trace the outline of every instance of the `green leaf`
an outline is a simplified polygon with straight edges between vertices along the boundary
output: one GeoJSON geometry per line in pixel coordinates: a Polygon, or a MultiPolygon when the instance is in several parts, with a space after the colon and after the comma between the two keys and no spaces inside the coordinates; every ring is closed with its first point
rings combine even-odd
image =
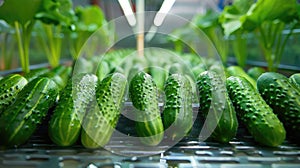
{"type": "Polygon", "coordinates": [[[217,26],[218,24],[218,19],[219,15],[218,13],[211,10],[209,10],[204,14],[200,14],[195,16],[193,19],[192,23],[194,24],[201,29],[206,29],[217,26]]]}
{"type": "Polygon", "coordinates": [[[230,6],[226,6],[221,14],[219,18],[219,21],[223,27],[225,36],[228,36],[233,33],[242,28],[242,24],[241,19],[247,12],[251,6],[254,2],[254,0],[235,0],[233,4],[230,6]]]}
{"type": "Polygon", "coordinates": [[[37,12],[41,9],[42,3],[43,0],[4,0],[3,4],[0,7],[0,19],[2,19],[6,21],[8,23],[12,25],[15,23],[13,22],[18,22],[23,25],[24,25],[29,21],[34,20],[34,17],[37,12]]]}
{"type": "Polygon", "coordinates": [[[75,13],[73,9],[72,8],[72,1],[70,0],[43,0],[42,10],[38,13],[37,13],[35,17],[43,22],[47,24],[53,24],[57,25],[58,24],[66,26],[70,26],[74,21],[75,23],[75,13]]]}
{"type": "Polygon", "coordinates": [[[265,21],[270,21],[278,19],[281,20],[287,20],[287,15],[288,17],[292,16],[296,16],[295,15],[297,11],[297,1],[295,0],[258,0],[254,5],[253,4],[247,13],[245,18],[244,16],[242,22],[246,22],[249,21],[258,25],[264,22],[265,21]]]}
{"type": "Polygon", "coordinates": [[[76,31],[84,31],[93,32],[95,31],[104,24],[106,23],[105,17],[101,9],[97,6],[88,6],[84,7],[78,6],[75,11],[76,15],[78,18],[78,20],[76,24],[76,31]]]}

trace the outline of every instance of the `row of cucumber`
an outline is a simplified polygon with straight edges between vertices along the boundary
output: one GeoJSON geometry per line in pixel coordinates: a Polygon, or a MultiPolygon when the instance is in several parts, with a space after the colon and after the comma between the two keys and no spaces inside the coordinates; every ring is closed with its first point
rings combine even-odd
{"type": "MultiPolygon", "coordinates": [[[[300,101],[299,74],[295,74],[288,78],[280,74],[268,72],[259,74],[256,81],[238,67],[234,66],[227,68],[228,79],[224,79],[214,71],[205,71],[198,75],[194,84],[186,75],[178,73],[170,74],[164,84],[165,101],[162,115],[159,109],[157,86],[152,76],[142,71],[137,72],[129,82],[129,97],[137,112],[133,112],[136,117],[136,132],[143,143],[154,146],[160,143],[165,136],[171,140],[177,140],[188,134],[192,128],[193,120],[192,106],[193,100],[193,84],[198,88],[199,102],[199,114],[203,120],[208,119],[203,125],[212,140],[227,143],[236,135],[239,122],[246,127],[257,142],[269,146],[278,146],[285,140],[286,134],[297,142],[299,138],[298,132],[300,128],[300,101]]],[[[108,74],[101,81],[97,76],[90,74],[79,74],[69,78],[71,71],[70,67],[61,66],[52,70],[42,68],[23,76],[16,74],[9,75],[0,80],[0,135],[3,137],[0,142],[1,146],[9,146],[20,145],[26,142],[42,122],[50,109],[54,109],[48,128],[49,137],[56,144],[62,146],[69,146],[73,144],[80,138],[83,145],[88,148],[97,148],[108,143],[113,132],[118,122],[127,87],[127,78],[122,74],[117,72],[108,74]]]]}
{"type": "MultiPolygon", "coordinates": [[[[80,136],[82,145],[88,148],[97,148],[107,144],[117,124],[127,87],[127,79],[122,73],[112,73],[106,76],[103,80],[99,80],[98,77],[92,74],[78,74],[69,79],[62,80],[61,73],[57,73],[54,75],[48,75],[49,72],[54,73],[57,69],[41,73],[42,69],[34,71],[24,77],[18,74],[12,74],[5,77],[0,81],[1,89],[0,134],[3,137],[0,142],[0,145],[8,147],[24,144],[31,136],[42,122],[50,109],[54,109],[51,115],[48,127],[48,133],[51,140],[59,146],[69,146],[74,144],[80,136]],[[66,85],[60,88],[55,79],[59,81],[65,81],[66,85]]],[[[185,135],[191,129],[192,123],[192,100],[190,99],[191,86],[187,78],[178,74],[174,74],[168,78],[168,83],[166,86],[166,94],[168,98],[164,114],[164,122],[161,118],[158,103],[158,94],[156,85],[151,76],[146,73],[141,71],[134,76],[129,86],[130,97],[136,109],[136,131],[140,137],[141,141],[147,145],[157,145],[163,138],[164,126],[169,127],[174,121],[174,110],[178,112],[183,111],[186,113],[178,119],[174,125],[177,129],[171,131],[172,139],[185,135]]]]}
{"type": "Polygon", "coordinates": [[[289,78],[279,73],[271,72],[265,72],[260,68],[256,68],[251,70],[246,73],[239,67],[235,66],[227,67],[227,75],[229,76],[226,81],[227,90],[234,106],[239,120],[249,131],[256,141],[263,145],[272,146],[278,146],[287,138],[299,144],[300,135],[297,133],[300,129],[300,79],[300,73],[296,73],[290,76],[289,78]]]}

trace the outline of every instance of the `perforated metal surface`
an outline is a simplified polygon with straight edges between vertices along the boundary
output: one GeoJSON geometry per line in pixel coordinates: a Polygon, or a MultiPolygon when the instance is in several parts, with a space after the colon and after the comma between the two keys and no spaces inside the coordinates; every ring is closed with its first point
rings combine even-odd
{"type": "MultiPolygon", "coordinates": [[[[189,137],[185,138],[170,149],[164,152],[159,150],[151,151],[143,151],[147,154],[155,153],[155,155],[144,157],[135,157],[134,154],[138,155],[142,152],[137,143],[130,147],[125,145],[126,139],[117,137],[113,138],[110,144],[112,148],[123,152],[124,155],[127,153],[134,156],[121,156],[101,148],[94,150],[84,148],[79,142],[75,145],[71,147],[65,148],[58,147],[49,140],[47,136],[47,128],[44,124],[26,144],[20,147],[3,150],[0,150],[0,167],[23,168],[42,168],[46,167],[51,168],[59,167],[76,168],[94,168],[98,167],[109,168],[130,167],[128,168],[169,167],[180,167],[184,168],[189,167],[207,167],[212,168],[216,167],[229,168],[258,168],[262,167],[279,168],[300,168],[300,147],[290,142],[286,141],[280,146],[276,148],[270,148],[261,146],[254,142],[253,138],[249,136],[243,127],[240,127],[237,136],[228,144],[222,144],[211,142],[199,142],[194,129],[189,137]]],[[[121,117],[117,128],[132,129],[129,122],[123,117],[121,117]]]]}

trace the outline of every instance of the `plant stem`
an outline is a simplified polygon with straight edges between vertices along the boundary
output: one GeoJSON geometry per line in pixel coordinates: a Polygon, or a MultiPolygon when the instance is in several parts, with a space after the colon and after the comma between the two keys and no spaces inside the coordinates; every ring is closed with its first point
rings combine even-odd
{"type": "Polygon", "coordinates": [[[25,56],[24,52],[22,39],[21,36],[21,31],[20,24],[17,22],[15,22],[16,37],[17,39],[18,47],[19,55],[21,63],[22,68],[24,72],[27,72],[28,71],[26,67],[25,56]]]}
{"type": "Polygon", "coordinates": [[[23,25],[16,21],[16,22],[13,23],[15,24],[16,36],[18,45],[19,55],[23,72],[26,73],[30,72],[29,56],[30,42],[31,34],[34,23],[35,22],[30,21],[23,25]]]}
{"type": "MultiPolygon", "coordinates": [[[[258,37],[259,41],[260,44],[263,50],[264,56],[266,60],[268,67],[269,71],[274,71],[277,69],[274,66],[274,60],[275,56],[272,50],[274,44],[275,43],[271,41],[277,39],[275,38],[270,36],[266,36],[265,30],[263,26],[263,25],[260,25],[258,29],[259,32],[261,36],[258,37]]],[[[269,26],[273,26],[272,23],[268,22],[265,22],[264,26],[268,25],[269,26]]],[[[276,34],[276,31],[275,32],[276,34]]]]}
{"type": "Polygon", "coordinates": [[[297,24],[295,23],[294,23],[289,31],[289,32],[285,37],[283,42],[282,45],[281,44],[278,50],[277,57],[275,64],[277,68],[278,67],[282,57],[284,49],[286,45],[288,40],[291,36],[293,34],[293,30],[295,29],[297,24]]]}
{"type": "Polygon", "coordinates": [[[235,35],[235,39],[233,41],[233,48],[236,59],[239,66],[244,67],[245,67],[246,63],[247,55],[247,43],[246,39],[242,37],[242,34],[244,33],[238,32],[235,35]]]}
{"type": "Polygon", "coordinates": [[[4,33],[4,40],[2,53],[3,55],[4,69],[10,69],[11,67],[13,54],[12,53],[14,50],[14,44],[12,41],[9,45],[9,33],[4,33]]]}

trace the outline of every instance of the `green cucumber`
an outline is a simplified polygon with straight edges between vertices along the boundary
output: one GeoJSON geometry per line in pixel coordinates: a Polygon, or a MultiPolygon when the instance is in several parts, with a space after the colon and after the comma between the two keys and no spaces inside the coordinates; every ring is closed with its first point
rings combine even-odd
{"type": "Polygon", "coordinates": [[[106,62],[108,61],[102,60],[98,65],[96,70],[96,74],[99,80],[102,81],[105,76],[106,78],[107,73],[108,75],[110,71],[109,64],[106,62]]]}
{"type": "Polygon", "coordinates": [[[13,103],[16,97],[20,90],[22,90],[25,85],[27,84],[27,80],[22,76],[18,74],[12,74],[5,77],[1,80],[0,81],[0,115],[1,115],[3,111],[13,103]]]}
{"type": "Polygon", "coordinates": [[[192,71],[192,72],[195,77],[202,73],[202,72],[206,71],[206,69],[204,65],[200,64],[198,65],[193,67],[191,71],[192,71]]]}
{"type": "Polygon", "coordinates": [[[249,69],[248,68],[247,74],[255,80],[257,80],[259,76],[265,72],[266,72],[265,69],[264,69],[260,67],[253,67],[249,69]]]}
{"type": "Polygon", "coordinates": [[[83,57],[79,57],[76,61],[73,62],[72,70],[72,75],[80,74],[85,73],[93,73],[94,66],[93,65],[92,60],[87,59],[83,57]]]}
{"type": "Polygon", "coordinates": [[[189,133],[193,124],[193,119],[192,100],[193,98],[192,87],[189,80],[185,76],[178,74],[173,74],[168,77],[165,83],[164,89],[166,101],[163,112],[163,122],[165,130],[170,127],[170,131],[165,131],[165,134],[173,140],[180,138],[180,139],[189,133]]]}
{"type": "Polygon", "coordinates": [[[200,104],[199,109],[199,113],[203,119],[209,119],[209,122],[205,125],[205,129],[212,133],[209,138],[214,141],[224,143],[228,143],[231,139],[235,137],[238,127],[238,122],[235,110],[229,97],[227,93],[225,83],[217,73],[213,71],[206,71],[202,73],[197,77],[197,85],[199,96],[199,102],[200,104]]]}
{"type": "Polygon", "coordinates": [[[25,74],[24,76],[27,80],[29,82],[38,77],[44,74],[49,72],[50,71],[49,68],[47,68],[41,67],[43,68],[39,68],[31,70],[30,72],[25,74]]]}
{"type": "Polygon", "coordinates": [[[174,74],[183,74],[184,71],[182,65],[178,63],[173,63],[169,68],[168,73],[169,71],[169,75],[174,74]]]}
{"type": "Polygon", "coordinates": [[[129,95],[134,107],[138,110],[135,115],[136,115],[136,121],[135,125],[136,131],[139,137],[140,137],[140,141],[146,145],[152,146],[156,146],[162,141],[164,134],[164,130],[159,108],[158,99],[158,93],[157,87],[154,81],[150,75],[142,71],[140,71],[133,77],[130,83],[129,90],[129,95]]]}
{"type": "Polygon", "coordinates": [[[300,92],[295,86],[290,83],[287,77],[281,74],[273,72],[268,72],[263,74],[258,78],[257,83],[258,89],[260,93],[264,99],[269,105],[273,110],[274,112],[283,123],[287,131],[287,136],[299,143],[300,137],[299,130],[300,132],[300,92]]]}
{"type": "Polygon", "coordinates": [[[155,82],[158,88],[158,89],[163,90],[164,88],[164,84],[168,75],[167,71],[164,68],[160,67],[151,66],[150,69],[150,74],[155,82]]]}
{"type": "Polygon", "coordinates": [[[51,79],[47,78],[36,78],[27,84],[19,93],[16,98],[15,102],[3,112],[3,114],[0,118],[0,131],[1,139],[0,144],[6,146],[17,146],[25,143],[31,136],[35,132],[36,128],[40,125],[44,118],[47,114],[49,109],[54,103],[56,99],[58,92],[58,86],[51,79]]]}
{"type": "Polygon", "coordinates": [[[230,97],[232,101],[238,116],[240,120],[246,127],[255,140],[259,143],[263,145],[274,147],[279,146],[285,140],[286,134],[285,127],[284,129],[283,125],[276,115],[274,114],[272,109],[264,100],[258,92],[252,85],[249,81],[242,77],[236,77],[232,76],[227,78],[226,85],[227,83],[227,88],[230,97]]]}
{"type": "Polygon", "coordinates": [[[60,65],[56,67],[51,70],[53,73],[59,76],[60,76],[64,83],[64,87],[66,85],[68,80],[69,80],[72,70],[72,68],[70,66],[60,65]]]}
{"type": "Polygon", "coordinates": [[[300,73],[296,73],[292,75],[289,77],[290,84],[291,83],[297,88],[298,88],[299,91],[300,89],[300,73]]]}
{"type": "Polygon", "coordinates": [[[82,121],[87,110],[90,102],[95,96],[95,90],[97,83],[97,76],[90,74],[79,74],[70,79],[65,89],[61,91],[60,98],[55,108],[50,120],[48,130],[49,136],[52,141],[56,144],[60,146],[70,146],[74,144],[77,140],[80,134],[82,121]]]}
{"type": "Polygon", "coordinates": [[[124,97],[126,90],[127,81],[125,76],[119,73],[116,73],[108,75],[101,81],[96,90],[96,102],[94,101],[90,109],[87,113],[82,126],[81,141],[84,147],[89,148],[97,148],[102,147],[108,143],[115,128],[117,124],[121,111],[122,104],[124,100],[124,97]]]}
{"type": "Polygon", "coordinates": [[[241,67],[237,66],[229,66],[226,70],[226,72],[229,78],[229,76],[240,76],[246,78],[246,80],[250,82],[252,85],[252,86],[256,88],[257,87],[256,85],[256,81],[245,72],[241,67]]]}

